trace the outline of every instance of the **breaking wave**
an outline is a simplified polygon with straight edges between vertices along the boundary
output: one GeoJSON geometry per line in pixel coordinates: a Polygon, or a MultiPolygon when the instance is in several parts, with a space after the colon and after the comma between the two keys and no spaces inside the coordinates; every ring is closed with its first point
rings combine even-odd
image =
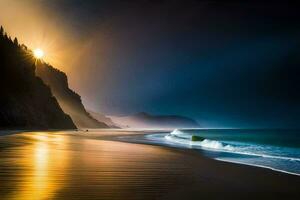
{"type": "Polygon", "coordinates": [[[267,168],[278,171],[300,176],[300,145],[296,146],[299,136],[295,136],[295,132],[288,132],[288,130],[276,131],[278,130],[242,130],[236,129],[232,130],[224,129],[202,129],[176,129],[169,133],[160,133],[150,134],[145,136],[147,143],[148,142],[165,146],[170,146],[180,148],[185,148],[202,149],[205,155],[214,159],[223,161],[243,164],[267,168]],[[284,137],[287,141],[283,142],[279,139],[282,138],[282,134],[290,134],[284,137]],[[268,142],[265,141],[267,137],[268,142]]]}
{"type": "Polygon", "coordinates": [[[203,140],[201,141],[192,141],[193,134],[186,133],[180,130],[176,129],[175,130],[165,136],[165,139],[170,142],[192,147],[198,147],[211,150],[218,151],[228,152],[238,154],[252,156],[267,158],[294,161],[300,161],[300,158],[291,157],[287,156],[275,155],[269,154],[274,151],[274,147],[266,153],[266,147],[264,147],[257,145],[249,145],[251,144],[244,145],[240,145],[230,142],[232,143],[228,144],[225,142],[203,138],[203,140]]]}
{"type": "Polygon", "coordinates": [[[234,149],[235,148],[230,145],[226,144],[224,144],[221,142],[215,140],[205,139],[201,140],[203,141],[192,141],[192,139],[193,135],[185,133],[177,129],[176,129],[169,134],[165,136],[165,139],[171,142],[177,143],[185,145],[198,146],[205,148],[218,150],[233,151],[234,149]]]}

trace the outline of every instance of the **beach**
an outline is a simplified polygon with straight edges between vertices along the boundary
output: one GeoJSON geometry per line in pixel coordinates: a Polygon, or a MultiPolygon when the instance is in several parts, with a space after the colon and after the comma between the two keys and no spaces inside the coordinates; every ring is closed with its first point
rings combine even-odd
{"type": "Polygon", "coordinates": [[[27,132],[0,136],[0,195],[1,199],[103,199],[231,199],[258,199],[262,198],[273,199],[294,199],[300,196],[300,177],[267,169],[219,161],[208,158],[193,150],[188,150],[144,144],[130,143],[120,140],[117,136],[144,134],[144,132],[138,132],[106,130],[100,131],[80,131],[27,132]]]}

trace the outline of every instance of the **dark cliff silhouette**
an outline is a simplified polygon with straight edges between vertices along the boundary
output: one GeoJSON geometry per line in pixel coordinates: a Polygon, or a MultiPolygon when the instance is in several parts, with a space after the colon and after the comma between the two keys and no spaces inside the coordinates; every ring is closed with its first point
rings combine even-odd
{"type": "Polygon", "coordinates": [[[86,110],[83,105],[80,96],[69,88],[68,84],[68,80],[66,74],[48,64],[41,62],[37,63],[36,73],[51,89],[54,96],[55,96],[64,112],[70,115],[73,121],[78,128],[108,128],[109,126],[102,122],[98,121],[91,116],[86,110]]]}
{"type": "Polygon", "coordinates": [[[33,56],[32,51],[28,50],[25,45],[20,45],[17,39],[12,40],[4,31],[1,26],[0,33],[0,96],[0,129],[71,129],[76,128],[72,120],[60,107],[57,101],[53,96],[49,87],[43,83],[41,79],[35,75],[36,64],[35,66],[36,59],[33,56]]]}

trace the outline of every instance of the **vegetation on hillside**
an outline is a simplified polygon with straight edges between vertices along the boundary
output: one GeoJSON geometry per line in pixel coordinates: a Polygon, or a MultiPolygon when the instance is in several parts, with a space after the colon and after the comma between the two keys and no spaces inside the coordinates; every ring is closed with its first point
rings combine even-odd
{"type": "Polygon", "coordinates": [[[17,38],[11,39],[1,25],[0,32],[0,96],[0,129],[51,129],[76,128],[72,120],[60,107],[56,99],[52,94],[50,89],[40,78],[35,75],[36,65],[36,60],[33,55],[32,51],[28,49],[25,45],[19,43],[17,38]]]}

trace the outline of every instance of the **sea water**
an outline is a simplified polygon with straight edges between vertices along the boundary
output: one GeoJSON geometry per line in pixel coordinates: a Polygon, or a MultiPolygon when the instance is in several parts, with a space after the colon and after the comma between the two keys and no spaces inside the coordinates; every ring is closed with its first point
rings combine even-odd
{"type": "Polygon", "coordinates": [[[175,147],[186,148],[201,149],[205,155],[218,160],[269,168],[275,170],[293,174],[300,175],[300,130],[267,130],[261,129],[259,130],[241,129],[176,129],[174,131],[164,134],[154,134],[146,136],[148,140],[175,147]],[[198,136],[202,139],[198,141],[192,141],[192,136],[198,136]]]}

